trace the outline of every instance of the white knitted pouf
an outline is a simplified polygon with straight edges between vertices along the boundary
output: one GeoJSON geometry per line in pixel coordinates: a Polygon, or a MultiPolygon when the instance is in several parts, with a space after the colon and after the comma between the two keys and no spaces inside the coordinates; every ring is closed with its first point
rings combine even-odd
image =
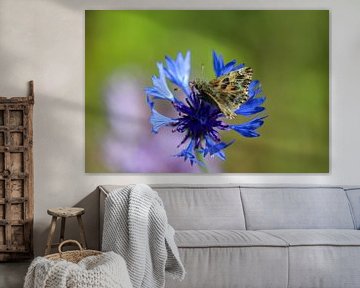
{"type": "Polygon", "coordinates": [[[37,257],[31,264],[25,278],[24,288],[45,288],[49,287],[70,288],[86,288],[90,287],[107,288],[132,288],[125,261],[121,256],[112,252],[108,252],[95,256],[90,256],[83,259],[79,262],[77,264],[63,260],[50,260],[44,257],[37,257]]]}

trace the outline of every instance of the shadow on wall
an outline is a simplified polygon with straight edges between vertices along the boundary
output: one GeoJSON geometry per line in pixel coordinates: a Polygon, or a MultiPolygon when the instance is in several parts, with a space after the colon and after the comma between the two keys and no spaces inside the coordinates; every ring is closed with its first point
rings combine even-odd
{"type": "MultiPolygon", "coordinates": [[[[85,214],[81,216],[84,223],[86,239],[88,247],[86,248],[98,250],[99,246],[99,234],[97,229],[99,226],[99,211],[98,207],[99,201],[99,191],[100,190],[96,189],[83,199],[74,205],[72,207],[81,207],[85,209],[85,214]]],[[[78,223],[76,217],[71,217],[66,220],[65,236],[65,240],[69,239],[76,240],[80,242],[80,232],[78,223]]],[[[42,229],[35,229],[35,235],[37,235],[37,239],[43,244],[37,246],[37,251],[35,251],[36,255],[42,255],[44,254],[46,242],[48,237],[50,225],[51,217],[49,214],[49,221],[48,228],[44,230],[42,229]],[[39,230],[40,234],[36,231],[39,230]]],[[[58,243],[60,234],[60,217],[57,222],[56,230],[53,238],[51,243],[58,243]]],[[[53,248],[51,253],[56,253],[57,249],[53,248]]],[[[78,249],[76,248],[70,248],[73,249],[78,249]]]]}
{"type": "MultiPolygon", "coordinates": [[[[82,207],[86,209],[83,218],[89,248],[96,249],[98,244],[98,194],[97,189],[93,190],[97,185],[90,187],[84,184],[84,135],[77,133],[83,130],[83,106],[63,99],[53,98],[40,94],[36,96],[35,111],[34,115],[35,119],[34,142],[35,176],[35,216],[34,237],[35,255],[43,255],[48,235],[51,217],[47,213],[47,209],[53,207],[82,207]],[[79,201],[79,199],[85,195],[83,199],[79,201]],[[43,191],[38,191],[39,187],[43,191]]],[[[79,240],[79,231],[77,222],[76,218],[68,220],[64,238],[79,240]]],[[[59,231],[56,231],[55,237],[59,237],[59,231]]],[[[57,242],[58,238],[52,241],[57,242]]]]}
{"type": "MultiPolygon", "coordinates": [[[[95,176],[87,177],[84,172],[84,113],[83,50],[81,36],[84,30],[81,26],[84,9],[90,9],[88,2],[76,5],[71,1],[57,1],[52,3],[40,0],[29,4],[24,1],[15,4],[9,1],[5,1],[0,4],[0,24],[0,34],[5,36],[0,39],[0,57],[1,61],[0,78],[0,95],[11,96],[22,96],[27,94],[27,81],[34,80],[35,90],[34,121],[34,201],[35,210],[34,221],[34,255],[43,255],[45,248],[51,218],[47,213],[47,208],[66,206],[64,207],[80,206],[85,208],[84,222],[89,248],[97,248],[98,242],[98,207],[97,194],[94,190],[99,183],[99,179],[95,176]],[[48,15],[51,12],[57,12],[62,15],[53,21],[48,15]],[[79,23],[78,29],[72,33],[73,26],[67,24],[68,19],[73,23],[79,23]],[[73,44],[70,48],[63,44],[65,40],[73,44]],[[61,8],[68,9],[71,13],[67,14],[61,8]],[[41,29],[43,23],[49,24],[46,28],[41,29]]],[[[79,239],[79,235],[76,220],[70,219],[66,232],[66,237],[79,239]]]]}

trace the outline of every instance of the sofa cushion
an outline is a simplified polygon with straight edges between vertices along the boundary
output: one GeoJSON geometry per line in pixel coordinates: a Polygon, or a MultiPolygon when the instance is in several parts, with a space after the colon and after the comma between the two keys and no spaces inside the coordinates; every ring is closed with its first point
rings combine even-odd
{"type": "Polygon", "coordinates": [[[231,229],[240,230],[245,229],[245,224],[239,187],[215,187],[197,186],[158,187],[154,186],[153,189],[156,190],[163,201],[168,218],[169,223],[177,230],[194,230],[198,229],[202,230],[231,229]]]}
{"type": "Polygon", "coordinates": [[[295,246],[289,247],[289,288],[310,288],[314,287],[319,288],[337,288],[341,287],[352,288],[360,288],[360,250],[358,246],[324,246],[295,246]]]}
{"type": "Polygon", "coordinates": [[[241,287],[256,288],[287,288],[288,280],[288,247],[201,247],[197,248],[179,248],[179,252],[186,271],[185,279],[182,282],[174,280],[169,276],[166,280],[166,288],[226,288],[230,287],[237,288],[241,287]]]}
{"type": "Polygon", "coordinates": [[[182,231],[176,231],[175,238],[176,244],[180,247],[238,247],[261,246],[278,246],[285,247],[289,245],[286,242],[278,238],[263,232],[257,231],[231,230],[184,230],[182,231]]]}
{"type": "Polygon", "coordinates": [[[247,229],[252,230],[281,229],[354,229],[354,224],[348,199],[345,192],[342,188],[320,188],[304,187],[300,188],[272,187],[259,188],[241,187],[241,195],[243,203],[247,229]]]}
{"type": "Polygon", "coordinates": [[[360,246],[360,231],[356,230],[340,229],[302,229],[296,230],[290,229],[292,230],[262,230],[262,232],[266,233],[284,241],[290,246],[320,246],[324,245],[339,246],[360,246]]]}
{"type": "MultiPolygon", "coordinates": [[[[245,223],[240,194],[240,190],[238,186],[230,185],[221,186],[189,185],[149,185],[158,193],[162,200],[168,217],[168,222],[177,230],[194,230],[198,229],[209,230],[215,229],[224,230],[230,229],[239,230],[245,230],[245,223]]],[[[108,194],[125,186],[117,185],[101,185],[101,190],[108,194]]]]}
{"type": "Polygon", "coordinates": [[[285,241],[290,245],[289,250],[289,288],[302,288],[306,287],[329,288],[349,287],[354,288],[359,287],[360,279],[360,231],[356,230],[341,229],[335,230],[320,229],[318,230],[268,230],[262,231],[285,241]]]}

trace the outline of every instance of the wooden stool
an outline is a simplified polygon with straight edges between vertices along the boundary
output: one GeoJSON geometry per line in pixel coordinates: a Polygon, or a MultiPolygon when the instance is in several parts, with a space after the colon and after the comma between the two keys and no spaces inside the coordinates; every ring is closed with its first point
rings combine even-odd
{"type": "Polygon", "coordinates": [[[47,210],[47,213],[52,216],[51,224],[46,247],[45,254],[46,255],[50,254],[52,247],[57,247],[60,243],[64,241],[65,226],[66,222],[66,218],[73,217],[77,217],[78,222],[80,230],[81,243],[84,249],[87,247],[85,235],[84,227],[81,216],[85,213],[84,208],[73,207],[71,208],[51,208],[47,210]],[[58,217],[61,217],[61,221],[60,242],[52,244],[52,240],[54,235],[58,217]]]}

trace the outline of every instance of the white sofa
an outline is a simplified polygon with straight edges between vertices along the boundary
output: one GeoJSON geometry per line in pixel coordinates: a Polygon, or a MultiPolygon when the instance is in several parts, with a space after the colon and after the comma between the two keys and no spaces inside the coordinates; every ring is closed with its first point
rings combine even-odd
{"type": "MultiPolygon", "coordinates": [[[[184,282],[177,282],[170,279],[166,282],[166,288],[225,288],[229,287],[284,288],[339,288],[344,287],[351,288],[360,287],[360,230],[360,189],[345,189],[341,187],[254,187],[237,185],[219,186],[209,186],[179,185],[161,186],[157,185],[152,187],[158,192],[164,203],[169,222],[176,230],[176,239],[187,274],[184,282]]],[[[118,186],[100,186],[100,223],[102,223],[103,203],[106,196],[118,186]]]]}

